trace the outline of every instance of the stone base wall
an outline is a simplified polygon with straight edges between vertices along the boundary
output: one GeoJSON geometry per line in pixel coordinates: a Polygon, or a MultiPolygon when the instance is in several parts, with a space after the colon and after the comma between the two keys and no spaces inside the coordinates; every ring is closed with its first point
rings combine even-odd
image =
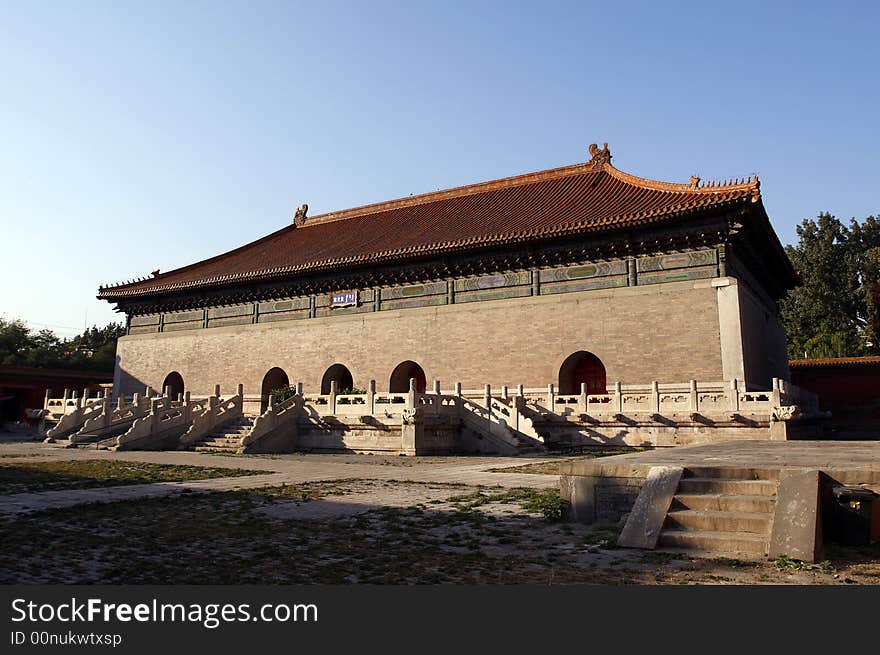
{"type": "Polygon", "coordinates": [[[647,476],[648,467],[626,470],[603,471],[599,467],[594,475],[571,475],[563,474],[560,478],[560,495],[565,505],[568,520],[589,524],[598,522],[616,524],[631,511],[647,476]]]}
{"type": "Polygon", "coordinates": [[[348,452],[398,455],[404,453],[401,425],[369,426],[363,424],[339,422],[332,426],[320,427],[314,424],[299,424],[295,450],[300,451],[337,453],[348,452]]]}
{"type": "Polygon", "coordinates": [[[582,350],[594,353],[605,365],[608,381],[724,380],[717,289],[710,279],[451,305],[338,316],[264,324],[238,325],[186,331],[131,335],[118,340],[115,393],[131,394],[149,385],[158,390],[172,370],[181,374],[186,389],[195,395],[211,393],[216,383],[226,393],[242,382],[246,396],[259,396],[264,375],[273,367],[283,368],[291,383],[303,382],[307,391],[319,388],[324,371],[337,362],[351,370],[355,387],[364,388],[374,378],[380,391],[387,389],[392,371],[401,362],[412,359],[422,367],[428,380],[440,379],[447,389],[457,380],[470,389],[485,384],[539,386],[558,381],[560,366],[569,355],[582,350]]]}
{"type": "Polygon", "coordinates": [[[754,425],[742,424],[730,424],[711,426],[694,423],[689,425],[672,426],[654,425],[639,425],[633,426],[624,424],[612,425],[535,425],[539,433],[548,435],[545,441],[550,449],[563,449],[583,447],[612,446],[645,447],[668,447],[699,444],[735,440],[771,440],[770,422],[765,420],[754,425]]]}

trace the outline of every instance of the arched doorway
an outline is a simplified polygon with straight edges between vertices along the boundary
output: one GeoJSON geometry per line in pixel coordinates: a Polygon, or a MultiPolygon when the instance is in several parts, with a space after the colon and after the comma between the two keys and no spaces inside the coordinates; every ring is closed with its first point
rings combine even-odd
{"type": "Polygon", "coordinates": [[[569,356],[563,363],[559,372],[559,393],[567,395],[580,393],[582,383],[586,385],[586,390],[588,394],[606,393],[606,372],[601,360],[592,353],[584,351],[579,351],[569,356]]]}
{"type": "Polygon", "coordinates": [[[353,378],[351,373],[348,368],[341,364],[337,363],[327,369],[321,381],[321,394],[330,394],[331,382],[335,380],[337,384],[337,392],[349,391],[353,389],[353,378]]]}
{"type": "Polygon", "coordinates": [[[272,391],[279,389],[285,389],[290,385],[288,376],[285,371],[278,367],[273,367],[264,376],[261,387],[261,414],[265,412],[269,404],[269,398],[272,391]]]}
{"type": "Polygon", "coordinates": [[[389,383],[389,392],[394,393],[406,393],[409,389],[409,380],[414,377],[416,381],[416,391],[423,394],[426,390],[426,376],[420,365],[410,359],[399,364],[394,370],[391,375],[389,383]]]}
{"type": "Polygon", "coordinates": [[[183,377],[177,372],[175,371],[168,374],[165,379],[162,386],[162,392],[164,393],[167,389],[170,393],[170,398],[173,400],[177,400],[179,396],[185,392],[183,377]]]}

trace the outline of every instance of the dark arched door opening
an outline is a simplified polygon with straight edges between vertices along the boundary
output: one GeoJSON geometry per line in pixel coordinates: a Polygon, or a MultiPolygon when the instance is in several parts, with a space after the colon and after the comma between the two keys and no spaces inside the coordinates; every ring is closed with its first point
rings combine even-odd
{"type": "Polygon", "coordinates": [[[261,415],[268,408],[270,395],[273,391],[288,388],[290,384],[288,376],[285,371],[278,367],[274,367],[267,372],[263,379],[261,389],[261,415]]]}
{"type": "Polygon", "coordinates": [[[389,385],[389,392],[394,393],[406,393],[409,389],[409,380],[413,377],[416,381],[416,391],[423,394],[426,390],[426,375],[420,365],[410,360],[408,360],[399,364],[394,370],[391,375],[389,385]]]}
{"type": "Polygon", "coordinates": [[[177,400],[184,392],[184,382],[182,376],[178,372],[174,371],[166,376],[162,386],[162,392],[164,393],[168,390],[171,400],[177,400]]]}
{"type": "Polygon", "coordinates": [[[337,384],[337,393],[350,392],[353,388],[353,378],[351,373],[348,368],[341,364],[337,363],[327,369],[321,381],[321,394],[329,394],[331,389],[331,382],[335,380],[337,384]]]}
{"type": "Polygon", "coordinates": [[[591,394],[606,393],[606,373],[605,368],[600,359],[590,352],[580,351],[569,356],[563,363],[559,372],[559,393],[567,395],[579,394],[581,390],[581,385],[586,384],[586,393],[591,394]]]}

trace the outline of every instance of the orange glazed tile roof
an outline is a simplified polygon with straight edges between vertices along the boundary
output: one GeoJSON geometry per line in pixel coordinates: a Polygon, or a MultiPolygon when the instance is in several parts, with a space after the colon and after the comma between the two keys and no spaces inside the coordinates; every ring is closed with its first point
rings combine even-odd
{"type": "Polygon", "coordinates": [[[589,162],[404,198],[306,218],[247,245],[203,261],[145,279],[100,288],[98,298],[112,299],[289,276],[303,273],[342,269],[360,264],[409,259],[415,257],[571,235],[593,233],[667,221],[695,211],[760,200],[758,179],[701,185],[696,177],[688,184],[658,182],[623,173],[610,164],[610,152],[592,147],[593,160],[589,162]]]}
{"type": "Polygon", "coordinates": [[[793,368],[824,368],[842,366],[880,366],[880,357],[876,356],[868,356],[864,357],[819,358],[815,359],[806,359],[790,360],[789,366],[793,368]]]}

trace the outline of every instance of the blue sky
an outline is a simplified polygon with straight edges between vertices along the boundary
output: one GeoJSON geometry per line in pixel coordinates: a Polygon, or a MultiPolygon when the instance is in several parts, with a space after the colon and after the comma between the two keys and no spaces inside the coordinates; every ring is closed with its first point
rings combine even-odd
{"type": "Polygon", "coordinates": [[[64,2],[0,2],[0,316],[50,326],[65,337],[117,318],[108,303],[94,299],[98,285],[181,266],[249,242],[289,223],[297,206],[307,201],[312,214],[586,160],[589,143],[608,141],[619,169],[668,182],[760,174],[765,205],[783,243],[795,241],[795,224],[824,210],[845,218],[877,214],[880,172],[878,4],[873,2],[528,3],[64,2]]]}

